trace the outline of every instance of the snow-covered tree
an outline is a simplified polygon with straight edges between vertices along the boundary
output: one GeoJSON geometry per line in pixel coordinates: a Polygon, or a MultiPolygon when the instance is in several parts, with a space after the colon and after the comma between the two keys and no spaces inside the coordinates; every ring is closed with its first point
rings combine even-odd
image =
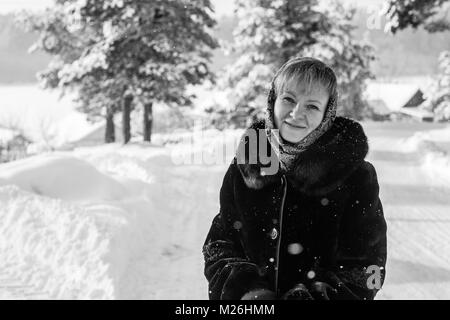
{"type": "Polygon", "coordinates": [[[185,89],[188,84],[198,84],[211,77],[208,67],[210,56],[210,49],[217,47],[217,43],[208,30],[215,25],[209,0],[184,1],[180,0],[148,0],[144,1],[126,0],[56,0],[55,5],[40,16],[28,16],[26,20],[31,30],[40,32],[41,37],[36,47],[52,54],[55,58],[47,70],[40,75],[47,86],[74,89],[78,91],[83,110],[94,116],[102,113],[111,120],[111,114],[120,109],[123,115],[124,142],[130,139],[130,113],[133,106],[141,106],[146,109],[144,122],[146,131],[144,137],[149,141],[151,134],[151,105],[156,101],[178,106],[190,105],[192,97],[185,93],[185,89]]]}
{"type": "MultiPolygon", "coordinates": [[[[403,0],[399,1],[387,0],[385,13],[388,20],[385,29],[393,33],[410,27],[415,28],[422,27],[430,33],[441,32],[448,32],[450,29],[450,0],[403,0]]],[[[436,80],[431,89],[425,107],[433,111],[437,120],[442,121],[450,121],[450,51],[442,51],[438,58],[438,67],[439,71],[436,80]]]]}
{"type": "Polygon", "coordinates": [[[450,30],[449,10],[450,6],[450,0],[386,0],[385,5],[385,13],[388,20],[385,29],[390,32],[395,33],[408,27],[416,28],[421,27],[430,32],[436,32],[450,30]]]}
{"type": "Polygon", "coordinates": [[[322,60],[334,69],[338,77],[340,96],[338,109],[340,114],[361,118],[365,105],[361,95],[364,89],[364,80],[370,77],[369,63],[373,58],[372,48],[367,44],[356,41],[351,37],[354,27],[351,23],[355,10],[345,10],[343,6],[337,2],[329,3],[327,7],[319,6],[316,0],[297,1],[291,0],[278,0],[274,1],[260,0],[238,0],[236,12],[239,19],[239,23],[234,31],[235,35],[234,51],[238,53],[240,57],[224,76],[224,86],[232,87],[232,101],[237,111],[244,108],[263,110],[266,104],[266,96],[269,84],[276,70],[287,60],[296,56],[313,56],[322,60]]]}
{"type": "Polygon", "coordinates": [[[424,102],[424,107],[428,110],[433,112],[437,121],[450,121],[450,51],[444,51],[439,55],[438,62],[438,68],[439,70],[436,79],[429,89],[427,93],[427,101],[424,102]]]}

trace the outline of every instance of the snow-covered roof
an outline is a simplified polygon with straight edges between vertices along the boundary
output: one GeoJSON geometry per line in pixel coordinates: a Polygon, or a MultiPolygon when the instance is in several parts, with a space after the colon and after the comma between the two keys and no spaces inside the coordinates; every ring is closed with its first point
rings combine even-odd
{"type": "Polygon", "coordinates": [[[402,113],[407,114],[411,116],[423,119],[426,118],[434,118],[434,114],[431,112],[418,107],[412,107],[408,108],[403,108],[401,111],[402,113]]]}
{"type": "Polygon", "coordinates": [[[1,143],[5,143],[12,140],[16,137],[18,136],[22,136],[25,138],[19,131],[3,127],[0,126],[0,141],[1,143]]]}
{"type": "Polygon", "coordinates": [[[0,127],[0,142],[6,142],[12,140],[17,133],[13,130],[5,128],[0,127]]]}
{"type": "Polygon", "coordinates": [[[375,82],[369,82],[367,86],[365,94],[368,101],[373,103],[380,104],[381,101],[384,107],[391,111],[399,111],[414,95],[420,89],[419,85],[415,84],[386,83],[375,82]]]}
{"type": "Polygon", "coordinates": [[[60,144],[69,143],[81,140],[85,137],[90,135],[93,132],[104,126],[106,122],[102,121],[96,123],[92,123],[88,122],[85,114],[78,112],[73,112],[58,122],[57,127],[58,136],[60,139],[60,144]]]}

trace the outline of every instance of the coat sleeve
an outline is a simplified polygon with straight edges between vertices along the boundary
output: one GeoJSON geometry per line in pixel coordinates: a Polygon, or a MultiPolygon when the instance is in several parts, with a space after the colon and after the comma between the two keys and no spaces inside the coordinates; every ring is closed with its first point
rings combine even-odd
{"type": "Polygon", "coordinates": [[[379,196],[379,187],[375,168],[368,162],[364,162],[362,166],[353,176],[351,184],[351,196],[344,209],[343,217],[340,224],[336,262],[336,267],[332,270],[321,271],[324,280],[334,286],[338,290],[335,299],[363,299],[372,300],[383,284],[385,276],[385,268],[387,251],[386,222],[384,218],[383,209],[379,196]]]}
{"type": "Polygon", "coordinates": [[[227,300],[231,299],[238,300],[247,292],[258,289],[268,289],[268,280],[262,276],[257,265],[248,259],[244,251],[236,226],[240,223],[237,215],[234,197],[234,186],[237,170],[234,164],[231,164],[224,178],[220,193],[220,210],[213,220],[209,231],[203,246],[204,266],[204,273],[209,285],[209,300],[227,300]]]}

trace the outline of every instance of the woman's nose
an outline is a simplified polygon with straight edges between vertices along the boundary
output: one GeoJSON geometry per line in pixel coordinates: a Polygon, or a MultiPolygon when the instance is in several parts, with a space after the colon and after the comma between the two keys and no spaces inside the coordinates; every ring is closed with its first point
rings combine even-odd
{"type": "Polygon", "coordinates": [[[293,110],[291,111],[290,116],[295,119],[302,118],[304,118],[303,113],[303,109],[301,105],[301,103],[297,103],[293,110]]]}

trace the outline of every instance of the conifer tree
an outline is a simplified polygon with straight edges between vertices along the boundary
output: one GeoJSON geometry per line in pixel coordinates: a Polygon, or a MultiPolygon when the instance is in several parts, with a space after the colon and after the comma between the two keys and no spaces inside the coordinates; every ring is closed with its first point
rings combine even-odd
{"type": "MultiPolygon", "coordinates": [[[[211,16],[211,6],[209,0],[184,1],[180,0],[56,0],[54,6],[41,15],[30,15],[25,18],[30,30],[39,32],[41,36],[35,47],[53,55],[54,59],[48,69],[40,74],[40,78],[48,87],[75,90],[79,94],[82,110],[93,115],[101,114],[100,105],[104,116],[110,116],[120,109],[124,116],[122,125],[125,144],[130,138],[129,114],[133,107],[146,106],[144,123],[149,124],[152,109],[148,107],[155,102],[163,102],[175,107],[189,105],[193,98],[184,92],[187,85],[200,83],[206,79],[213,79],[208,67],[211,55],[210,50],[218,46],[217,42],[210,34],[209,30],[216,22],[211,16]]],[[[147,132],[143,135],[148,141],[151,136],[151,126],[145,126],[147,132]]]]}
{"type": "Polygon", "coordinates": [[[291,0],[278,0],[274,1],[260,0],[238,0],[236,12],[239,18],[239,23],[235,30],[236,39],[234,49],[240,56],[237,62],[229,70],[224,77],[226,86],[231,87],[233,92],[233,104],[237,110],[246,108],[264,110],[266,103],[265,98],[271,78],[277,69],[289,59],[298,56],[312,56],[320,59],[331,66],[337,74],[340,94],[338,112],[343,115],[359,118],[363,116],[365,105],[362,95],[364,88],[364,81],[372,76],[369,67],[370,61],[374,59],[372,46],[353,40],[352,33],[354,27],[351,23],[355,10],[347,11],[337,2],[331,4],[326,8],[319,6],[318,1],[314,0],[297,1],[291,0]]]}

